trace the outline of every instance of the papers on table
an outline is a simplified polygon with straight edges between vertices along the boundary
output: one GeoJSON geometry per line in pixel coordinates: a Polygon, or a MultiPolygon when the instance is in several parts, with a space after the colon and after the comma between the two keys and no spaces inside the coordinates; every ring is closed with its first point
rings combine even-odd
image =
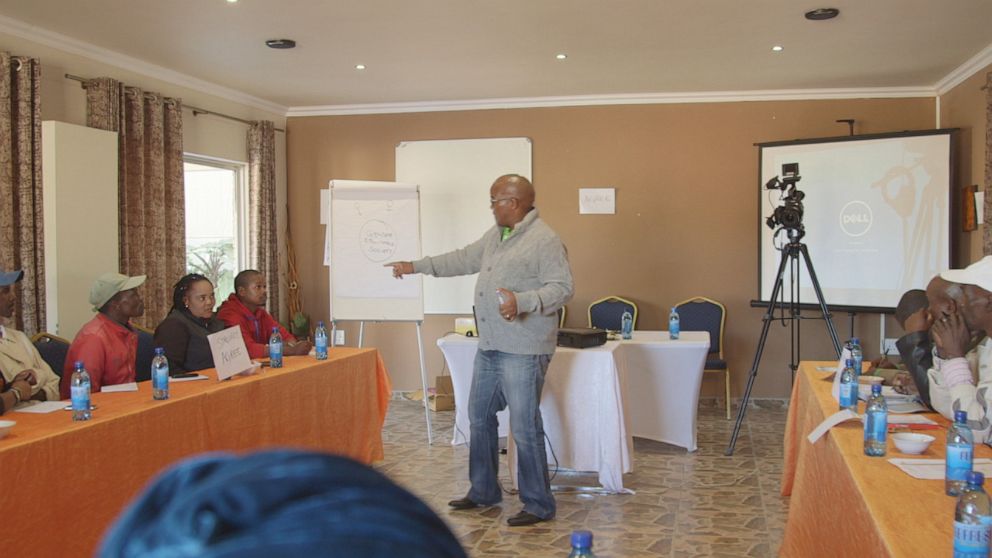
{"type": "MultiPolygon", "coordinates": [[[[945,459],[921,459],[891,458],[887,461],[894,465],[912,477],[917,479],[928,480],[940,480],[944,479],[945,469],[945,459]]],[[[973,470],[981,472],[986,476],[992,474],[992,459],[986,458],[975,458],[973,461],[973,470]]]]}
{"type": "Polygon", "coordinates": [[[207,375],[198,374],[193,376],[175,377],[170,377],[170,383],[175,382],[184,382],[202,380],[208,380],[209,378],[207,375]]]}
{"type": "MultiPolygon", "coordinates": [[[[856,413],[850,410],[842,410],[828,417],[815,428],[810,433],[807,438],[811,444],[819,440],[825,433],[838,424],[848,421],[854,420],[863,421],[863,416],[856,413]]],[[[914,425],[930,425],[937,426],[937,423],[927,417],[907,414],[894,414],[890,413],[888,417],[888,425],[890,428],[895,427],[906,427],[912,429],[914,425]]]]}
{"type": "Polygon", "coordinates": [[[61,401],[47,401],[43,402],[35,401],[31,401],[18,406],[12,410],[16,412],[31,413],[44,414],[49,413],[63,409],[65,402],[61,401]]]}
{"type": "Polygon", "coordinates": [[[116,392],[134,392],[138,391],[138,386],[136,382],[132,382],[128,383],[112,385],[105,385],[101,387],[101,392],[105,393],[116,392]]]}
{"type": "Polygon", "coordinates": [[[811,444],[819,440],[828,430],[841,423],[852,420],[862,420],[861,416],[850,410],[842,410],[828,417],[809,434],[807,438],[811,444]]]}

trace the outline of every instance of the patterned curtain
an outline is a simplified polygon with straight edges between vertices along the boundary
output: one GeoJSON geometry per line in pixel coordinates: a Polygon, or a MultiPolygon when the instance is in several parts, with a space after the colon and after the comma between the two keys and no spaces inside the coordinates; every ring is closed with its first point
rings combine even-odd
{"type": "Polygon", "coordinates": [[[279,258],[276,223],[277,212],[275,174],[275,136],[274,123],[270,121],[253,121],[247,133],[249,172],[249,230],[250,268],[257,270],[265,276],[268,289],[268,311],[282,323],[282,310],[279,297],[280,287],[279,258]]]}
{"type": "Polygon", "coordinates": [[[144,317],[136,321],[150,328],[155,327],[167,314],[171,306],[172,286],[185,272],[185,214],[181,101],[127,86],[109,78],[96,78],[85,83],[87,95],[87,126],[119,132],[119,206],[120,272],[129,275],[148,275],[142,291],[145,308],[144,317]]]}
{"type": "Polygon", "coordinates": [[[17,307],[14,326],[30,335],[46,330],[46,321],[42,184],[41,169],[40,66],[39,60],[26,57],[15,57],[0,51],[0,268],[5,270],[24,269],[24,278],[16,287],[17,307]]]}
{"type": "Polygon", "coordinates": [[[983,211],[985,223],[983,230],[983,255],[992,255],[992,220],[992,71],[988,75],[985,87],[986,99],[986,123],[984,189],[985,194],[983,211]]]}

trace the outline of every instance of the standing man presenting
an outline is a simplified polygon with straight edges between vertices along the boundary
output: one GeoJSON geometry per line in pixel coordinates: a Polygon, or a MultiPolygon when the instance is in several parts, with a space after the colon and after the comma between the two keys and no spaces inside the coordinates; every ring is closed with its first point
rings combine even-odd
{"type": "Polygon", "coordinates": [[[469,472],[471,488],[465,497],[448,502],[453,509],[462,510],[494,505],[501,501],[502,495],[497,476],[499,455],[496,413],[509,406],[511,428],[518,451],[519,489],[524,509],[506,521],[511,526],[528,525],[555,518],[556,506],[550,488],[542,418],[539,407],[546,372],[556,347],[558,319],[556,312],[573,296],[573,282],[565,248],[556,233],[541,219],[534,205],[535,193],[532,184],[524,177],[512,174],[499,177],[490,188],[490,204],[496,224],[477,241],[459,250],[413,262],[395,262],[388,264],[397,278],[413,273],[424,273],[439,277],[448,277],[478,273],[474,302],[480,341],[474,364],[469,406],[471,429],[469,472]]]}

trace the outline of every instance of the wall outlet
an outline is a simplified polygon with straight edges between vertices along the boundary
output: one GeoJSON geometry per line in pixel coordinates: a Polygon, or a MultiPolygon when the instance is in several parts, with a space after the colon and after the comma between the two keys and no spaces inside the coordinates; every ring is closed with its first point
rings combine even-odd
{"type": "Polygon", "coordinates": [[[892,338],[887,338],[884,340],[883,351],[883,355],[894,356],[899,356],[899,352],[896,345],[898,339],[892,338]]]}
{"type": "Polygon", "coordinates": [[[343,346],[345,343],[345,331],[338,328],[335,332],[334,346],[343,346]]]}

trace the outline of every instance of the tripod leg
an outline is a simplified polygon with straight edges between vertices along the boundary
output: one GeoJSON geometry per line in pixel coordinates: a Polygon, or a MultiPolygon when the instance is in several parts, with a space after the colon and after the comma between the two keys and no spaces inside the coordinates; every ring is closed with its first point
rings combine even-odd
{"type": "Polygon", "coordinates": [[[776,307],[778,295],[783,286],[783,278],[786,264],[790,257],[796,257],[789,252],[783,251],[767,312],[763,318],[762,330],[750,371],[746,389],[738,413],[730,442],[725,452],[727,456],[733,455],[741,426],[748,404],[750,395],[766,342],[770,325],[774,318],[774,311],[776,307]]]}
{"type": "Polygon", "coordinates": [[[841,352],[841,345],[836,330],[832,321],[818,280],[807,248],[805,244],[799,244],[799,249],[802,253],[819,303],[820,309],[833,344],[836,354],[836,358],[840,358],[841,352]]]}

